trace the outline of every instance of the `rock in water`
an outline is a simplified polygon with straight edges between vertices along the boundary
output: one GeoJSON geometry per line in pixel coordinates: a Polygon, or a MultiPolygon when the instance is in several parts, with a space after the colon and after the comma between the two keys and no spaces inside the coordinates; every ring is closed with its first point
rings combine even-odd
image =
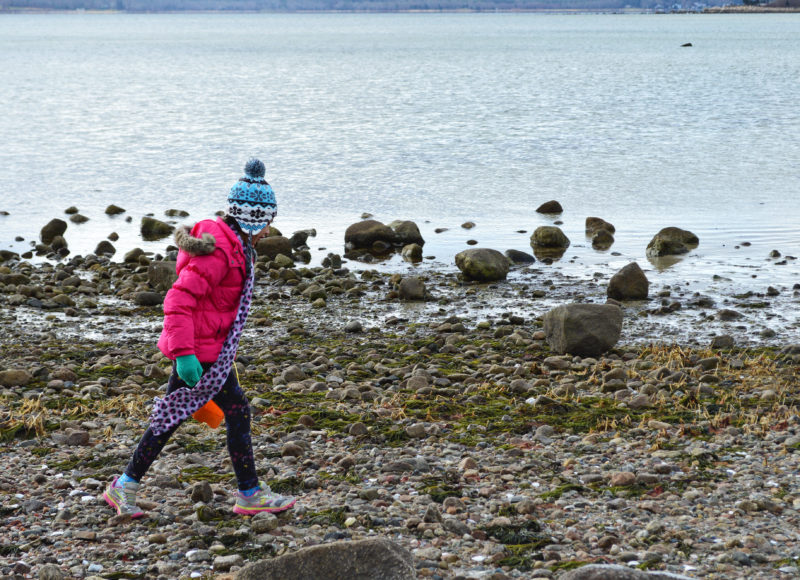
{"type": "Polygon", "coordinates": [[[674,227],[667,227],[659,231],[648,244],[646,251],[647,257],[661,257],[669,255],[678,255],[688,253],[690,249],[696,248],[700,241],[697,236],[689,231],[674,227]]]}
{"type": "Polygon", "coordinates": [[[636,262],[632,262],[613,275],[610,280],[607,292],[608,297],[618,300],[643,300],[648,298],[649,282],[646,276],[640,267],[636,262]]]}
{"type": "Polygon", "coordinates": [[[413,244],[409,244],[403,247],[401,254],[402,258],[406,261],[413,262],[417,262],[422,261],[423,257],[422,247],[418,244],[414,243],[413,244]]]}
{"type": "Polygon", "coordinates": [[[622,311],[618,306],[610,304],[570,304],[555,308],[544,315],[544,330],[547,341],[553,351],[559,354],[569,353],[575,355],[586,357],[599,355],[607,351],[615,345],[619,339],[622,327],[622,311]]]}
{"type": "Polygon", "coordinates": [[[48,245],[52,243],[53,239],[57,236],[63,236],[67,228],[67,223],[63,220],[57,218],[52,220],[41,229],[40,236],[41,242],[48,245]]]}
{"type": "Polygon", "coordinates": [[[540,205],[536,210],[536,212],[546,214],[558,214],[563,213],[563,209],[560,203],[555,200],[551,200],[540,205]]]}
{"type": "Polygon", "coordinates": [[[595,217],[587,217],[585,221],[586,236],[591,236],[595,233],[601,230],[605,230],[612,234],[615,234],[615,226],[601,218],[595,217]]]}
{"type": "Polygon", "coordinates": [[[537,228],[531,236],[530,243],[532,247],[559,248],[566,248],[570,245],[570,241],[560,228],[556,226],[542,226],[537,228]]]}
{"type": "Polygon", "coordinates": [[[106,240],[102,240],[96,247],[94,253],[99,256],[100,255],[107,255],[111,256],[116,253],[116,249],[110,242],[106,240]]]}
{"type": "Polygon", "coordinates": [[[120,207],[113,204],[111,204],[105,209],[105,213],[108,215],[117,215],[125,212],[126,210],[120,207]]]}
{"type": "Polygon", "coordinates": [[[612,234],[606,230],[602,229],[595,232],[592,236],[592,248],[599,250],[605,250],[609,248],[613,244],[615,240],[612,234]]]}
{"type": "Polygon", "coordinates": [[[506,277],[510,268],[510,264],[507,258],[497,250],[480,248],[464,250],[455,256],[456,265],[467,278],[478,281],[483,281],[487,282],[491,281],[504,280],[506,277]]]}
{"type": "Polygon", "coordinates": [[[345,232],[345,243],[348,248],[355,249],[372,249],[374,242],[383,242],[387,244],[393,244],[396,239],[396,234],[390,227],[376,220],[365,220],[349,226],[345,232]]]}
{"type": "Polygon", "coordinates": [[[417,578],[412,556],[406,549],[386,539],[369,539],[360,541],[338,542],[301,549],[296,552],[268,560],[264,560],[247,565],[236,576],[237,580],[393,580],[413,580],[417,578]]]}
{"type": "Polygon", "coordinates": [[[161,239],[170,235],[173,231],[174,227],[164,222],[151,217],[146,216],[142,218],[140,230],[141,234],[145,240],[152,241],[161,239]]]}
{"type": "Polygon", "coordinates": [[[293,250],[291,240],[283,236],[274,236],[270,236],[262,239],[256,244],[256,251],[259,256],[265,256],[272,260],[273,260],[280,254],[287,256],[291,255],[293,250]]]}
{"type": "Polygon", "coordinates": [[[403,278],[400,282],[398,288],[399,295],[402,300],[417,301],[424,300],[426,295],[426,288],[424,282],[418,277],[412,277],[403,278]]]}
{"type": "Polygon", "coordinates": [[[531,264],[536,262],[535,257],[525,252],[519,251],[520,250],[509,249],[504,252],[504,255],[509,259],[512,264],[518,265],[531,264]]]}
{"type": "Polygon", "coordinates": [[[418,227],[415,222],[406,220],[406,221],[397,220],[390,223],[389,226],[395,233],[395,241],[405,245],[412,244],[417,244],[420,246],[424,246],[425,242],[420,233],[418,227]]]}

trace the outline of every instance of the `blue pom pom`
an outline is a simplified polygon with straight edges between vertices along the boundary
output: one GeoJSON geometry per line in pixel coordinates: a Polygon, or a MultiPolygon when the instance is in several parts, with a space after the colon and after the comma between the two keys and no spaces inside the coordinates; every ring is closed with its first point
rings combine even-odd
{"type": "Polygon", "coordinates": [[[255,178],[263,178],[265,175],[265,166],[263,162],[256,158],[252,158],[245,164],[245,174],[250,177],[255,178]]]}

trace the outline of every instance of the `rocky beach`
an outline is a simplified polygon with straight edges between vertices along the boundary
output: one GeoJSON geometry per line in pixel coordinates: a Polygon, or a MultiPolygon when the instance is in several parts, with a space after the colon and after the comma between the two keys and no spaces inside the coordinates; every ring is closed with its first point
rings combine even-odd
{"type": "MultiPolygon", "coordinates": [[[[310,230],[268,237],[259,247],[256,294],[236,367],[253,409],[254,446],[260,474],[274,491],[299,497],[294,510],[246,519],[231,512],[235,485],[223,432],[192,421],[182,426],[145,479],[138,499],[148,518],[133,521],[115,515],[102,499],[103,487],[123,469],[146,425],[152,398],[161,394],[172,364],[155,347],[161,325],[161,300],[171,281],[175,248],[163,236],[163,251],[116,254],[108,242],[88,256],[71,256],[61,234],[41,234],[40,260],[5,252],[0,257],[0,445],[4,468],[0,474],[0,576],[11,578],[287,578],[285,570],[326,570],[305,577],[347,578],[371,569],[373,578],[746,578],[771,579],[800,577],[800,483],[798,479],[800,360],[796,311],[800,285],[775,285],[756,292],[714,296],[676,285],[640,284],[643,274],[620,289],[610,272],[579,278],[565,272],[531,237],[535,261],[517,255],[488,276],[466,273],[472,253],[446,268],[422,263],[413,271],[393,272],[367,256],[400,250],[412,262],[430,247],[403,221],[382,239],[370,237],[352,244],[371,251],[332,252],[308,266],[310,230]],[[554,336],[553,310],[576,303],[620,312],[621,327],[602,349],[565,348],[554,336]]],[[[147,221],[148,235],[165,236],[172,230],[147,221]]],[[[771,261],[797,268],[795,258],[778,254],[771,261]]]]}

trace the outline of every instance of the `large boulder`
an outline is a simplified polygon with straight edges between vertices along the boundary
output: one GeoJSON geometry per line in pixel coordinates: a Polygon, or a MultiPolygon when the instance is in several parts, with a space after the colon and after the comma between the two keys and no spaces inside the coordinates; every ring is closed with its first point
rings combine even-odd
{"type": "Polygon", "coordinates": [[[598,217],[586,217],[585,224],[586,236],[591,237],[595,233],[601,230],[605,230],[612,234],[615,234],[615,226],[603,219],[598,217]]]}
{"type": "Polygon", "coordinates": [[[510,262],[505,256],[496,250],[490,249],[477,248],[462,251],[455,256],[456,265],[467,278],[478,281],[483,281],[487,282],[501,280],[505,279],[510,269],[510,262]]]}
{"type": "Polygon", "coordinates": [[[292,553],[268,560],[259,561],[248,565],[238,572],[236,580],[408,580],[415,580],[417,577],[411,553],[392,541],[381,538],[356,541],[344,541],[304,548],[292,553]]]}
{"type": "Polygon", "coordinates": [[[406,220],[406,221],[397,220],[390,223],[389,226],[395,233],[395,242],[405,245],[412,244],[417,244],[423,247],[425,242],[420,233],[418,227],[415,222],[406,220]]]}
{"type": "Polygon", "coordinates": [[[316,237],[316,230],[312,228],[313,229],[300,230],[293,233],[290,239],[291,244],[294,249],[298,249],[303,247],[307,245],[307,241],[309,237],[316,237]]]}
{"type": "Polygon", "coordinates": [[[540,226],[532,233],[530,240],[531,247],[550,248],[566,248],[570,245],[570,241],[560,228],[556,226],[540,226]]]}
{"type": "Polygon", "coordinates": [[[279,235],[275,236],[270,235],[270,236],[260,239],[256,245],[256,251],[259,256],[265,256],[272,260],[273,260],[280,254],[287,256],[291,255],[293,249],[291,239],[279,235]]]}
{"type": "Polygon", "coordinates": [[[643,300],[648,298],[649,282],[645,274],[636,262],[632,262],[613,275],[610,280],[607,292],[608,297],[618,300],[643,300]]]}
{"type": "Polygon", "coordinates": [[[372,250],[375,243],[379,242],[384,244],[391,245],[396,241],[396,233],[388,226],[376,220],[369,219],[350,225],[345,232],[345,244],[348,249],[365,249],[372,250]]]}
{"type": "Polygon", "coordinates": [[[140,231],[143,239],[150,241],[158,240],[171,235],[174,230],[174,227],[164,222],[151,217],[146,216],[141,219],[140,231]]]}
{"type": "Polygon", "coordinates": [[[41,229],[40,236],[41,241],[43,244],[50,245],[56,236],[63,236],[67,228],[67,223],[63,220],[56,218],[53,219],[41,229]]]}
{"type": "Polygon", "coordinates": [[[646,251],[647,257],[661,257],[669,255],[678,255],[687,253],[699,244],[699,240],[697,236],[689,231],[674,227],[667,227],[659,231],[651,240],[648,244],[646,251]]]}
{"type": "Polygon", "coordinates": [[[559,214],[563,212],[563,208],[559,202],[555,200],[551,200],[540,205],[536,210],[536,212],[546,214],[559,214]]]}
{"type": "Polygon", "coordinates": [[[576,303],[557,307],[544,315],[544,330],[548,344],[555,353],[562,354],[568,353],[584,357],[597,356],[607,351],[617,343],[621,333],[623,316],[622,311],[618,306],[610,304],[580,304],[576,303]]]}
{"type": "Polygon", "coordinates": [[[559,577],[559,580],[692,580],[689,577],[669,572],[653,571],[644,571],[620,565],[590,564],[569,571],[559,577]]]}

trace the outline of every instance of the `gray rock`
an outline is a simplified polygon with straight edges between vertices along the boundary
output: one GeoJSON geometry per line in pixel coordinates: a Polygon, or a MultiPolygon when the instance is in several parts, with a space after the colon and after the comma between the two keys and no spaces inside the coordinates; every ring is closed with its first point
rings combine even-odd
{"type": "Polygon", "coordinates": [[[425,299],[427,292],[425,284],[419,277],[412,276],[401,279],[398,288],[398,292],[401,300],[416,301],[420,301],[425,299]]]}
{"type": "Polygon", "coordinates": [[[19,369],[9,369],[0,371],[0,385],[5,387],[20,386],[26,385],[32,381],[34,377],[27,371],[19,369]]]}
{"type": "Polygon", "coordinates": [[[81,214],[78,213],[71,216],[70,217],[70,221],[77,224],[85,223],[85,222],[89,221],[89,218],[81,214]]]}
{"type": "Polygon", "coordinates": [[[395,236],[395,243],[401,243],[405,245],[416,244],[420,246],[424,246],[425,242],[420,233],[418,227],[415,222],[406,220],[406,221],[397,220],[390,223],[389,226],[394,232],[395,236]]]}
{"type": "Polygon", "coordinates": [[[348,322],[345,326],[345,332],[350,333],[359,333],[363,331],[363,324],[357,320],[353,320],[348,322]]]}
{"type": "Polygon", "coordinates": [[[643,300],[648,298],[649,282],[646,276],[640,267],[636,262],[632,262],[624,267],[611,277],[607,291],[608,296],[616,300],[643,300]]]}
{"type": "Polygon", "coordinates": [[[665,572],[648,572],[629,568],[629,567],[617,565],[610,565],[591,564],[572,570],[571,570],[559,577],[559,580],[692,580],[686,576],[665,572]]]}
{"type": "Polygon", "coordinates": [[[112,256],[116,253],[116,249],[110,242],[106,240],[101,240],[96,247],[94,253],[99,256],[104,255],[112,256]]]}
{"type": "Polygon", "coordinates": [[[513,264],[517,265],[530,264],[536,262],[535,257],[525,252],[519,251],[520,250],[509,249],[504,252],[504,254],[509,260],[513,264]]]}
{"type": "Polygon", "coordinates": [[[615,240],[613,234],[606,230],[599,230],[593,234],[591,239],[593,248],[599,250],[604,250],[609,248],[613,244],[615,240]]]}
{"type": "Polygon", "coordinates": [[[651,240],[648,244],[646,251],[647,257],[661,257],[669,255],[678,255],[686,253],[691,249],[695,248],[699,244],[699,240],[696,235],[689,231],[674,227],[667,227],[659,231],[651,240]]]}
{"type": "Polygon", "coordinates": [[[140,233],[145,240],[152,241],[161,239],[170,235],[174,231],[174,227],[164,222],[151,217],[146,216],[141,218],[140,233]]]}
{"type": "Polygon", "coordinates": [[[423,257],[423,253],[422,248],[419,244],[413,243],[404,246],[401,252],[401,255],[404,260],[411,262],[417,262],[422,261],[423,257]]]}
{"type": "Polygon", "coordinates": [[[557,200],[551,200],[540,205],[536,210],[537,213],[550,214],[558,214],[563,213],[563,209],[561,205],[557,200]]]}
{"type": "Polygon", "coordinates": [[[210,485],[207,481],[202,481],[192,486],[190,493],[190,497],[193,502],[199,502],[208,503],[212,501],[214,496],[213,491],[210,485]]]}
{"type": "Polygon", "coordinates": [[[120,207],[113,204],[111,204],[105,209],[105,213],[108,215],[117,215],[121,213],[124,213],[126,210],[120,207]]]}
{"type": "Polygon", "coordinates": [[[568,353],[581,356],[596,356],[605,352],[614,346],[619,339],[622,327],[622,310],[615,305],[607,304],[570,304],[555,308],[544,315],[544,330],[547,341],[553,351],[560,354],[568,353]]]}
{"type": "Polygon", "coordinates": [[[134,296],[134,303],[139,306],[157,306],[163,303],[163,298],[160,293],[154,292],[145,291],[141,292],[137,292],[134,296]]]}
{"type": "Polygon", "coordinates": [[[307,241],[309,237],[316,237],[316,229],[308,229],[306,230],[300,230],[293,233],[290,239],[291,244],[293,248],[297,249],[307,245],[307,241]]]}
{"type": "Polygon", "coordinates": [[[57,218],[53,219],[41,229],[40,235],[41,243],[50,245],[56,236],[63,236],[67,228],[67,223],[63,220],[57,218]]]}
{"type": "Polygon", "coordinates": [[[601,218],[595,217],[587,217],[585,221],[585,230],[587,236],[593,236],[597,232],[604,230],[611,234],[615,234],[615,226],[601,218]]]}
{"type": "Polygon", "coordinates": [[[84,430],[77,430],[69,429],[66,433],[65,443],[69,446],[88,446],[90,443],[90,436],[88,432],[84,430]]]}
{"type": "Polygon", "coordinates": [[[215,570],[227,572],[234,566],[243,566],[245,562],[244,558],[238,554],[231,554],[233,555],[217,556],[213,561],[213,569],[215,570]]]}
{"type": "Polygon", "coordinates": [[[176,261],[154,261],[149,264],[147,274],[150,286],[159,291],[164,292],[168,290],[177,279],[176,266],[176,261]]]}
{"type": "Polygon", "coordinates": [[[282,372],[281,375],[282,380],[286,383],[297,382],[304,380],[306,376],[302,369],[297,365],[292,365],[282,372]]]}
{"type": "Polygon", "coordinates": [[[264,560],[248,565],[237,574],[237,580],[339,580],[412,580],[417,578],[411,554],[405,549],[393,542],[383,539],[370,539],[350,542],[338,542],[301,549],[296,552],[268,560],[264,560]]]}
{"type": "Polygon", "coordinates": [[[466,277],[473,280],[488,282],[491,281],[504,280],[506,277],[510,268],[510,264],[507,258],[497,250],[479,248],[465,250],[459,253],[455,257],[455,262],[457,266],[466,277]]]}
{"type": "Polygon", "coordinates": [[[54,564],[45,564],[39,568],[38,575],[38,580],[64,580],[64,574],[58,566],[54,564]]]}
{"type": "Polygon", "coordinates": [[[139,258],[144,255],[144,251],[140,248],[135,248],[125,253],[123,260],[126,263],[133,263],[138,262],[139,258]]]}
{"type": "Polygon", "coordinates": [[[540,226],[532,233],[530,240],[531,247],[556,248],[566,248],[570,245],[570,241],[560,228],[556,226],[540,226]]]}
{"type": "Polygon", "coordinates": [[[268,259],[273,260],[280,254],[287,256],[291,256],[293,248],[291,240],[285,237],[277,235],[270,235],[270,236],[260,239],[256,245],[256,251],[259,256],[266,256],[268,259]]]}
{"type": "Polygon", "coordinates": [[[391,245],[396,241],[396,233],[388,226],[375,220],[370,219],[355,223],[349,226],[345,232],[345,243],[348,248],[355,249],[372,249],[375,242],[381,242],[391,245]]]}
{"type": "Polygon", "coordinates": [[[735,347],[735,341],[733,337],[729,335],[720,335],[714,337],[711,342],[709,347],[716,349],[727,349],[735,347]]]}
{"type": "Polygon", "coordinates": [[[68,244],[64,237],[59,234],[52,239],[51,244],[51,248],[55,251],[68,248],[68,244]]]}

